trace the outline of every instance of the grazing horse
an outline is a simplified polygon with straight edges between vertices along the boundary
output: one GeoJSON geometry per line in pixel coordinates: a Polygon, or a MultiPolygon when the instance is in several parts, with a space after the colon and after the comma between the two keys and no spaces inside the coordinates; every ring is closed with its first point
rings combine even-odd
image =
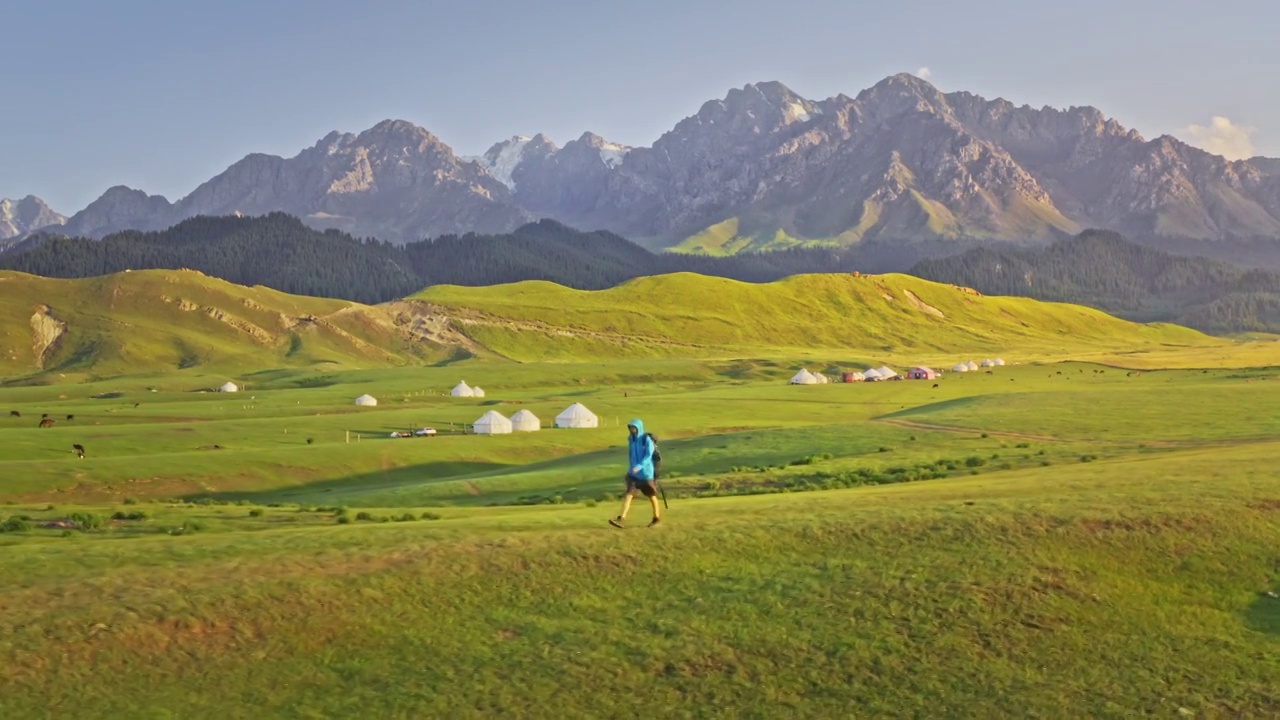
{"type": "Polygon", "coordinates": [[[79,444],[73,444],[73,448],[78,457],[82,460],[85,456],[85,450],[83,446],[79,444]]]}
{"type": "Polygon", "coordinates": [[[46,417],[41,420],[39,424],[40,428],[52,427],[54,423],[54,420],[46,417]]]}
{"type": "Polygon", "coordinates": [[[934,383],[932,387],[933,389],[937,389],[939,388],[939,384],[934,383]]]}

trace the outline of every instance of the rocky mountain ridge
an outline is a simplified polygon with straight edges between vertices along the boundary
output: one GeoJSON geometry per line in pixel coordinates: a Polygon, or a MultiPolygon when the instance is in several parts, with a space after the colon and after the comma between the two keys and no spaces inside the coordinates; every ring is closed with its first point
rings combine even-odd
{"type": "Polygon", "coordinates": [[[588,132],[561,147],[543,135],[519,136],[495,145],[479,158],[462,158],[429,131],[402,120],[387,120],[359,134],[334,132],[292,158],[251,154],[176,202],[117,186],[68,220],[61,232],[98,237],[122,229],[160,229],[195,215],[290,213],[313,225],[399,242],[446,234],[506,232],[538,216],[621,234],[648,245],[719,254],[811,244],[848,244],[868,240],[1047,240],[1094,227],[1121,231],[1137,238],[1170,238],[1207,246],[1237,240],[1280,240],[1280,159],[1228,161],[1167,136],[1149,140],[1091,107],[1037,109],[962,92],[944,93],[924,80],[904,74],[887,78],[856,95],[809,101],[776,81],[747,85],[709,102],[647,147],[625,147],[588,132]]]}

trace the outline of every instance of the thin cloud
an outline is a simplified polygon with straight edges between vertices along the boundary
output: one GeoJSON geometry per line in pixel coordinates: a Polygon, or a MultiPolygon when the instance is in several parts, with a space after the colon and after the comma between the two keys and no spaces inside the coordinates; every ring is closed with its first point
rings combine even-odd
{"type": "Polygon", "coordinates": [[[1208,126],[1193,124],[1184,129],[1192,143],[1211,153],[1223,156],[1232,160],[1242,159],[1252,157],[1256,154],[1253,140],[1254,128],[1237,125],[1228,118],[1221,116],[1213,116],[1208,126]]]}
{"type": "Polygon", "coordinates": [[[930,79],[932,74],[931,69],[927,66],[922,66],[916,71],[915,75],[921,79],[926,81],[930,79]]]}

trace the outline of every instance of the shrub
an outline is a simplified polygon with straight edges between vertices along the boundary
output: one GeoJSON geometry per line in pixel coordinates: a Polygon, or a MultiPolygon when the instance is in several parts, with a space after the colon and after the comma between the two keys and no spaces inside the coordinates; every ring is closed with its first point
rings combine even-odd
{"type": "Polygon", "coordinates": [[[1083,463],[1088,463],[1093,461],[1097,459],[1097,456],[1087,454],[1080,457],[1080,461],[1083,463]]]}
{"type": "Polygon", "coordinates": [[[1052,465],[1052,462],[1048,460],[1042,460],[1040,464],[1043,467],[1048,467],[1052,465]]]}
{"type": "Polygon", "coordinates": [[[442,516],[437,513],[428,511],[421,514],[421,520],[437,520],[442,519],[442,516]]]}
{"type": "Polygon", "coordinates": [[[984,432],[983,434],[982,432],[980,437],[983,439],[987,439],[989,436],[989,434],[984,432]]]}
{"type": "Polygon", "coordinates": [[[92,513],[72,513],[68,519],[74,523],[79,530],[84,531],[89,531],[101,528],[104,523],[102,516],[92,513]]]}
{"type": "Polygon", "coordinates": [[[1024,442],[1015,445],[1015,448],[1024,449],[1026,449],[1030,447],[1030,443],[1024,442]]]}
{"type": "Polygon", "coordinates": [[[138,499],[130,497],[125,497],[122,504],[129,505],[134,505],[138,504],[138,499]]]}
{"type": "Polygon", "coordinates": [[[397,518],[396,517],[396,521],[401,522],[411,522],[417,519],[413,513],[404,513],[397,518]]]}
{"type": "Polygon", "coordinates": [[[342,515],[337,517],[337,524],[348,524],[352,522],[352,519],[348,516],[342,515]]]}
{"type": "Polygon", "coordinates": [[[976,455],[968,457],[965,461],[965,465],[970,468],[975,468],[983,466],[987,464],[987,460],[976,455]]]}
{"type": "Polygon", "coordinates": [[[32,526],[30,522],[19,517],[12,517],[0,524],[0,532],[22,532],[31,530],[32,526]]]}
{"type": "Polygon", "coordinates": [[[596,500],[588,498],[589,499],[584,500],[583,503],[585,507],[592,508],[596,507],[598,504],[596,500]]]}
{"type": "Polygon", "coordinates": [[[263,511],[260,509],[251,509],[248,513],[249,517],[257,518],[263,516],[263,511]]]}
{"type": "Polygon", "coordinates": [[[878,452],[882,453],[886,453],[891,451],[892,447],[882,446],[878,448],[878,452]]]}
{"type": "Polygon", "coordinates": [[[119,511],[110,516],[113,520],[136,521],[146,520],[148,516],[146,512],[125,512],[119,511]]]}
{"type": "Polygon", "coordinates": [[[1040,449],[1036,454],[1039,456],[1043,456],[1047,455],[1047,451],[1044,449],[1040,449]]]}
{"type": "Polygon", "coordinates": [[[206,526],[204,522],[197,520],[186,520],[182,526],[183,531],[187,533],[191,533],[205,530],[206,526]]]}
{"type": "Polygon", "coordinates": [[[358,512],[355,519],[358,521],[372,521],[373,517],[370,513],[365,511],[360,511],[362,512],[358,512]]]}
{"type": "Polygon", "coordinates": [[[333,509],[333,514],[337,516],[343,516],[348,515],[349,509],[345,507],[339,507],[333,509]]]}

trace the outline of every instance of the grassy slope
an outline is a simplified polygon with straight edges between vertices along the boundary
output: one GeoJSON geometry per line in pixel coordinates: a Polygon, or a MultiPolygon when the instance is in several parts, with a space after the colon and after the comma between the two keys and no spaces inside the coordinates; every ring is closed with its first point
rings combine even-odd
{"type": "Polygon", "coordinates": [[[1070,465],[886,488],[678,502],[663,532],[611,532],[601,525],[605,508],[451,509],[436,524],[335,526],[321,518],[273,508],[259,521],[245,519],[244,508],[171,509],[143,504],[166,526],[199,517],[210,531],[190,537],[146,536],[117,543],[79,537],[5,542],[0,564],[11,579],[1,591],[0,708],[16,717],[74,708],[96,714],[327,716],[340,713],[478,716],[506,713],[545,717],[657,714],[829,717],[845,714],[984,717],[1013,715],[1174,716],[1181,706],[1210,717],[1272,714],[1280,701],[1280,604],[1260,593],[1280,581],[1275,569],[1280,488],[1268,466],[1278,447],[1271,443],[1085,465],[1070,465]]]}
{"type": "Polygon", "coordinates": [[[1173,326],[1140,326],[1085,308],[1013,298],[975,297],[958,289],[905,276],[805,275],[767,284],[751,284],[687,274],[638,279],[605,291],[577,291],[545,282],[528,282],[491,288],[434,287],[414,296],[445,307],[480,311],[500,321],[465,326],[463,330],[494,351],[518,360],[543,360],[604,353],[611,344],[615,354],[702,354],[734,348],[851,348],[892,355],[908,351],[939,359],[965,352],[998,353],[1015,346],[1025,355],[1051,356],[1110,349],[1134,350],[1169,345],[1209,347],[1218,343],[1198,333],[1173,326]],[[908,292],[942,313],[942,318],[916,306],[908,292]],[[557,330],[576,332],[582,337],[566,339],[557,330]]]}
{"type": "MultiPolygon", "coordinates": [[[[51,279],[11,272],[0,273],[0,374],[12,375],[41,369],[70,373],[92,371],[96,376],[196,366],[242,370],[324,362],[346,365],[377,365],[403,362],[407,354],[383,314],[355,303],[286,294],[266,288],[239,286],[192,271],[151,270],[77,280],[51,279]],[[66,324],[66,334],[42,361],[33,349],[31,318],[41,306],[48,306],[53,317],[66,324]],[[317,316],[321,323],[298,322],[302,316],[317,316]]],[[[420,349],[427,355],[433,348],[420,349]]]]}

